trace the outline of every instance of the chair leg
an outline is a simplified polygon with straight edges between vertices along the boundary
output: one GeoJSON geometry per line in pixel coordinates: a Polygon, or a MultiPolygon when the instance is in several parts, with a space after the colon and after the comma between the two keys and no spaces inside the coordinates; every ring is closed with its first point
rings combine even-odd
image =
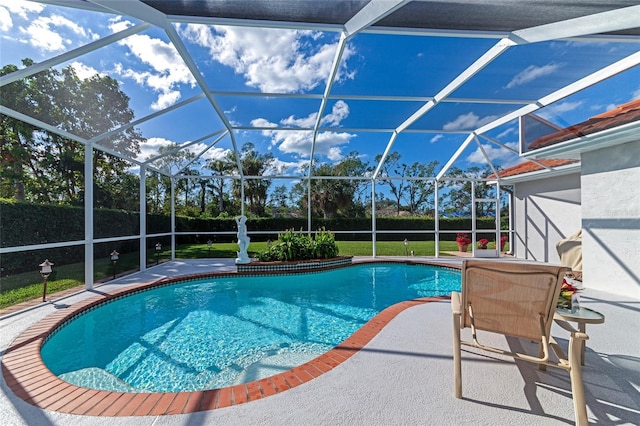
{"type": "Polygon", "coordinates": [[[456,398],[462,398],[462,389],[461,366],[461,354],[460,331],[460,314],[453,314],[453,350],[454,372],[454,392],[456,398]]]}
{"type": "Polygon", "coordinates": [[[581,347],[582,339],[576,339],[571,336],[569,344],[569,353],[570,375],[576,426],[584,426],[588,425],[584,387],[581,368],[581,347]]]}
{"type": "MultiPolygon", "coordinates": [[[[544,357],[544,353],[543,342],[539,342],[538,345],[538,356],[539,358],[543,358],[544,357]]],[[[538,365],[539,370],[542,371],[546,371],[546,364],[540,363],[538,365]]]]}

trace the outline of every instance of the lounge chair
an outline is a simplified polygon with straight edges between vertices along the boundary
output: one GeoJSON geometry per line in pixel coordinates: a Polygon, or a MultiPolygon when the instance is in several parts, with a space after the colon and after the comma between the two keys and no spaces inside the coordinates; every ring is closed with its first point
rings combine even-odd
{"type": "Polygon", "coordinates": [[[453,313],[454,373],[455,396],[462,399],[461,358],[461,344],[539,364],[541,371],[548,365],[568,370],[570,376],[576,425],[588,425],[580,362],[580,353],[581,341],[588,339],[588,335],[579,332],[565,322],[556,322],[570,333],[568,358],[550,335],[553,318],[566,267],[516,262],[502,262],[475,260],[467,260],[462,263],[462,293],[453,292],[451,296],[451,305],[453,313]],[[484,345],[478,341],[478,330],[524,339],[539,343],[538,354],[518,353],[484,345]],[[460,338],[462,328],[470,328],[474,341],[465,341],[460,338]],[[551,360],[549,347],[553,348],[557,361],[551,360]]]}

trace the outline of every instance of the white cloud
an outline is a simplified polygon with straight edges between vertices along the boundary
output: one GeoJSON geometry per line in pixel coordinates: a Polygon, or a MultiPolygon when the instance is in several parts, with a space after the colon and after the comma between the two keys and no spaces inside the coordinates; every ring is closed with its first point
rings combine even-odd
{"type": "Polygon", "coordinates": [[[491,122],[499,117],[495,115],[488,116],[481,118],[473,112],[468,112],[470,113],[460,115],[453,120],[443,125],[443,130],[447,130],[451,131],[456,130],[462,130],[475,129],[481,126],[491,122]]]}
{"type": "MultiPolygon", "coordinates": [[[[209,160],[213,159],[217,160],[226,158],[232,151],[230,149],[226,149],[217,147],[212,147],[212,148],[203,153],[200,158],[204,160],[209,160]]],[[[208,145],[203,143],[196,143],[185,148],[184,149],[197,156],[202,153],[206,149],[208,145]]]]}
{"type": "Polygon", "coordinates": [[[438,141],[444,137],[442,134],[437,134],[430,139],[430,143],[434,143],[438,141]]]}
{"type": "Polygon", "coordinates": [[[152,38],[147,35],[133,35],[119,42],[122,46],[126,46],[135,57],[151,68],[147,71],[139,71],[132,69],[123,69],[121,63],[116,66],[115,71],[121,73],[122,76],[131,78],[139,84],[144,85],[159,93],[158,98],[150,107],[155,110],[166,108],[179,100],[181,95],[176,86],[183,84],[195,85],[195,80],[173,45],[156,38],[152,38]]]}
{"type": "Polygon", "coordinates": [[[328,151],[327,156],[330,160],[335,161],[340,161],[342,158],[342,153],[340,148],[336,147],[330,147],[328,151]]]}
{"type": "Polygon", "coordinates": [[[517,134],[518,130],[516,127],[509,127],[495,137],[499,140],[506,137],[512,134],[517,134]]]}
{"type": "MultiPolygon", "coordinates": [[[[325,83],[330,73],[337,44],[328,44],[312,45],[309,41],[318,39],[321,34],[311,31],[238,27],[208,27],[200,25],[188,24],[182,32],[188,40],[208,49],[213,59],[231,68],[238,74],[243,75],[248,86],[256,87],[265,92],[278,92],[291,93],[311,90],[320,84],[325,83]]],[[[343,52],[342,64],[354,53],[348,45],[343,52]]],[[[338,74],[337,79],[352,78],[352,74],[345,73],[344,65],[338,74]]]]}
{"type": "Polygon", "coordinates": [[[630,100],[631,101],[635,100],[640,98],[640,87],[638,87],[632,94],[630,100]]]}
{"type": "MultiPolygon", "coordinates": [[[[339,126],[341,121],[348,117],[350,112],[348,104],[340,99],[332,106],[332,111],[324,116],[321,121],[321,125],[339,126]]],[[[304,128],[313,128],[317,119],[317,113],[310,113],[307,117],[297,118],[291,116],[285,119],[281,120],[281,124],[288,126],[292,126],[304,128]]]]}
{"type": "MultiPolygon", "coordinates": [[[[303,158],[309,158],[313,139],[313,132],[309,131],[283,130],[266,130],[261,133],[271,139],[271,143],[278,146],[279,151],[290,154],[296,154],[303,158]]],[[[344,132],[326,132],[318,133],[316,140],[315,155],[326,156],[332,160],[336,161],[342,159],[342,152],[341,145],[347,144],[356,135],[344,132]]]]}
{"type": "Polygon", "coordinates": [[[8,31],[13,27],[13,23],[10,12],[7,8],[3,7],[0,6],[0,31],[8,31]]]}
{"type": "Polygon", "coordinates": [[[95,69],[82,63],[76,61],[70,64],[73,69],[78,77],[82,80],[88,79],[100,73],[95,69]]]}
{"type": "Polygon", "coordinates": [[[166,90],[161,93],[158,97],[157,101],[151,104],[151,109],[156,110],[161,110],[174,104],[180,99],[181,95],[179,91],[171,90],[166,90]]]}
{"type": "Polygon", "coordinates": [[[46,51],[59,51],[64,49],[64,43],[61,36],[57,33],[51,30],[49,26],[45,23],[43,19],[38,19],[31,24],[27,29],[21,28],[21,33],[27,35],[31,38],[30,43],[36,47],[40,48],[46,51]]]}
{"type": "Polygon", "coordinates": [[[133,26],[133,23],[127,20],[123,20],[121,16],[117,16],[109,20],[109,26],[110,30],[114,33],[119,32],[133,26]]]}
{"type": "Polygon", "coordinates": [[[214,147],[210,149],[202,156],[207,160],[218,160],[226,158],[232,151],[233,150],[214,147]]]}
{"type": "Polygon", "coordinates": [[[7,39],[30,46],[43,52],[59,52],[84,42],[96,39],[100,36],[88,28],[83,27],[73,20],[56,13],[49,13],[49,9],[44,5],[32,2],[9,0],[0,0],[0,31],[4,31],[1,37],[7,39]],[[15,25],[17,29],[13,30],[15,25]]]}
{"type": "MultiPolygon", "coordinates": [[[[255,127],[276,127],[279,126],[275,123],[270,122],[267,120],[263,118],[259,118],[251,121],[251,125],[255,127]]],[[[282,121],[289,120],[291,117],[288,119],[282,121]]]]}
{"type": "Polygon", "coordinates": [[[145,143],[140,143],[140,152],[136,158],[139,161],[144,161],[153,156],[157,155],[160,149],[160,148],[168,146],[174,144],[175,142],[162,138],[156,138],[148,138],[145,143]]]}
{"type": "Polygon", "coordinates": [[[295,162],[286,162],[279,159],[275,158],[270,169],[265,171],[264,175],[270,176],[286,174],[290,174],[301,173],[307,169],[304,167],[308,166],[309,160],[302,160],[295,162]]]}
{"type": "Polygon", "coordinates": [[[45,5],[39,3],[22,1],[10,0],[0,0],[0,7],[6,8],[10,13],[19,15],[22,19],[27,19],[29,13],[40,13],[45,7],[45,5]]]}
{"type": "Polygon", "coordinates": [[[313,128],[317,117],[317,113],[310,113],[307,117],[297,118],[292,115],[280,121],[282,125],[288,126],[306,128],[313,128]]]}
{"type": "Polygon", "coordinates": [[[568,101],[552,104],[548,109],[553,112],[557,114],[575,110],[582,106],[585,102],[581,100],[582,101],[568,101]]]}
{"type": "Polygon", "coordinates": [[[542,77],[547,76],[553,73],[560,68],[560,64],[550,63],[543,66],[539,66],[531,65],[521,72],[516,75],[506,86],[508,89],[516,87],[530,82],[534,80],[542,77]]]}
{"type": "Polygon", "coordinates": [[[27,28],[21,27],[20,32],[24,35],[30,38],[30,42],[33,46],[52,52],[64,50],[69,45],[73,43],[72,39],[64,38],[61,34],[61,29],[70,29],[72,33],[83,38],[93,37],[93,35],[88,35],[84,28],[81,27],[74,22],[60,15],[52,15],[50,16],[41,16],[32,21],[27,28]]]}
{"type": "MultiPolygon", "coordinates": [[[[484,150],[494,165],[503,163],[505,161],[513,161],[518,157],[511,151],[493,144],[481,144],[484,150]]],[[[485,165],[487,161],[479,147],[465,159],[470,163],[485,165]]],[[[504,144],[513,149],[518,149],[517,141],[504,144]]]]}
{"type": "MultiPolygon", "coordinates": [[[[306,159],[310,156],[313,139],[313,132],[306,130],[264,130],[261,134],[271,139],[271,144],[278,147],[281,152],[298,155],[306,159]]],[[[344,132],[325,131],[318,134],[316,138],[315,154],[325,156],[334,161],[342,159],[342,151],[341,146],[349,143],[356,135],[344,132]]],[[[338,126],[349,114],[349,107],[344,101],[339,101],[334,104],[331,112],[324,117],[322,121],[338,126]]],[[[291,116],[281,120],[281,124],[287,126],[313,127],[318,113],[313,113],[306,117],[298,118],[291,116]]],[[[263,118],[259,118],[251,121],[252,126],[259,127],[277,127],[277,125],[263,118]]]]}
{"type": "Polygon", "coordinates": [[[18,2],[14,0],[0,0],[0,30],[7,31],[13,27],[13,20],[11,15],[17,15],[24,20],[29,19],[29,14],[34,13],[39,13],[43,10],[45,6],[41,4],[30,2],[18,2]]]}
{"type": "Polygon", "coordinates": [[[612,103],[607,105],[599,104],[592,105],[588,108],[592,111],[595,111],[596,113],[600,113],[608,111],[615,109],[619,105],[615,104],[612,103]]]}
{"type": "Polygon", "coordinates": [[[581,100],[582,101],[567,101],[555,103],[541,110],[538,114],[539,116],[548,120],[551,120],[555,117],[567,112],[573,111],[579,108],[583,105],[585,101],[581,100]]]}
{"type": "Polygon", "coordinates": [[[331,112],[323,117],[320,124],[326,125],[339,126],[341,121],[347,118],[350,112],[349,107],[347,103],[339,99],[334,105],[331,112]]]}

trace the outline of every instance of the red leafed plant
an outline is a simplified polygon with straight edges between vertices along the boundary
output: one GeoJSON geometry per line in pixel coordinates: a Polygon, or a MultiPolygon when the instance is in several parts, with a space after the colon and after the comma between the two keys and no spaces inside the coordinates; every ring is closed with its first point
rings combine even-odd
{"type": "Polygon", "coordinates": [[[489,242],[489,240],[484,238],[478,241],[478,248],[482,249],[486,249],[489,242]]]}
{"type": "Polygon", "coordinates": [[[502,235],[500,238],[500,250],[503,251],[509,239],[509,236],[507,235],[502,235]]]}
{"type": "Polygon", "coordinates": [[[463,245],[467,245],[471,243],[471,239],[467,233],[457,233],[456,242],[463,245]]]}

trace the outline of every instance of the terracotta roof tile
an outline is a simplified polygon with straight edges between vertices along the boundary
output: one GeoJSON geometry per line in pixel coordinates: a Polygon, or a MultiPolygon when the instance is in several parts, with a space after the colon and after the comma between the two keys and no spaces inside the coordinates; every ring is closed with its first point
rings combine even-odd
{"type": "MultiPolygon", "coordinates": [[[[532,172],[544,169],[544,167],[532,161],[526,161],[515,166],[502,170],[498,172],[499,177],[503,178],[532,172]]],[[[566,159],[542,159],[537,161],[548,167],[558,167],[578,162],[578,160],[566,159]]],[[[487,178],[495,178],[495,174],[491,174],[487,178]]]]}
{"type": "Polygon", "coordinates": [[[620,105],[613,109],[592,117],[590,119],[601,118],[605,118],[614,117],[621,114],[624,114],[637,109],[640,109],[640,98],[633,101],[620,105]]]}
{"type": "Polygon", "coordinates": [[[545,147],[569,140],[612,128],[635,121],[640,120],[640,99],[638,99],[619,106],[614,109],[592,117],[585,121],[539,138],[532,142],[527,149],[536,149],[545,147]]]}

